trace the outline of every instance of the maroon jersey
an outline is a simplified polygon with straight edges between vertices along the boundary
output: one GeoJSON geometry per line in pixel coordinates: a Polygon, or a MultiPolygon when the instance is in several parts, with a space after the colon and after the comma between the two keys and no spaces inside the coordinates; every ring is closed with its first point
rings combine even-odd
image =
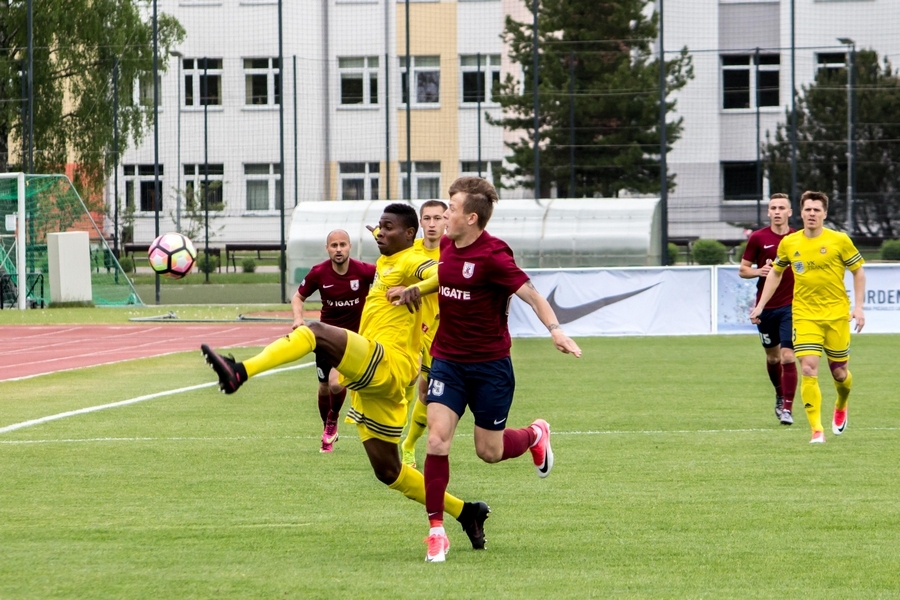
{"type": "Polygon", "coordinates": [[[315,265],[301,282],[298,291],[300,296],[307,298],[318,289],[322,300],[321,322],[357,332],[359,328],[366,297],[374,280],[376,270],[375,265],[358,261],[353,259],[348,259],[349,264],[347,272],[343,275],[336,273],[330,260],[315,265]]]}
{"type": "MultiPolygon", "coordinates": [[[[746,260],[760,268],[768,263],[773,264],[777,256],[777,248],[783,238],[789,234],[779,235],[772,231],[771,226],[752,232],[741,259],[746,260]]],[[[765,309],[774,309],[792,304],[794,279],[792,269],[786,269],[783,273],[781,283],[767,304],[765,309]]],[[[756,300],[758,304],[765,282],[765,278],[758,278],[756,300]]],[[[791,228],[788,233],[792,233],[796,230],[791,228]]]]}
{"type": "Polygon", "coordinates": [[[511,344],[508,327],[508,312],[510,297],[530,279],[515,263],[512,251],[506,243],[484,231],[473,244],[460,249],[447,237],[442,237],[438,277],[439,282],[438,299],[440,322],[431,350],[432,357],[466,363],[483,362],[509,357],[511,344]]]}

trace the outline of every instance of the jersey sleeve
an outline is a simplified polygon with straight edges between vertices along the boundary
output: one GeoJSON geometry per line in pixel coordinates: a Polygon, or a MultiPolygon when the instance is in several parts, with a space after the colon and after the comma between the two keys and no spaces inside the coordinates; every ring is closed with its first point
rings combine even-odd
{"type": "Polygon", "coordinates": [[[758,252],[758,244],[757,242],[758,236],[754,235],[751,235],[748,240],[742,256],[742,260],[746,260],[752,264],[758,264],[756,263],[758,252]]]}
{"type": "Polygon", "coordinates": [[[314,266],[301,282],[298,288],[298,294],[305,298],[309,298],[319,287],[319,271],[318,266],[314,266]]]}
{"type": "Polygon", "coordinates": [[[849,236],[844,235],[841,251],[841,255],[844,265],[852,272],[854,272],[864,265],[865,262],[858,250],[853,243],[849,236]]]}
{"type": "Polygon", "coordinates": [[[788,238],[784,237],[780,242],[778,246],[776,259],[772,266],[774,270],[780,273],[790,266],[790,261],[788,254],[787,246],[786,242],[788,238]]]}
{"type": "Polygon", "coordinates": [[[515,262],[512,250],[508,246],[504,244],[501,248],[496,248],[492,254],[492,267],[491,271],[493,284],[505,289],[510,295],[514,294],[523,285],[531,278],[523,271],[518,266],[515,262]]]}

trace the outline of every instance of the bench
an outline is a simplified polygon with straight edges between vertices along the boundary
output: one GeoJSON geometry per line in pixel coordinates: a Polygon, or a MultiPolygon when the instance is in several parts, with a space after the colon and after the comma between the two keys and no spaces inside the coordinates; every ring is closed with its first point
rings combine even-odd
{"type": "Polygon", "coordinates": [[[261,251],[282,251],[285,247],[279,243],[225,243],[226,263],[226,271],[227,273],[229,262],[236,273],[236,252],[249,252],[256,251],[258,259],[261,259],[261,251]]]}

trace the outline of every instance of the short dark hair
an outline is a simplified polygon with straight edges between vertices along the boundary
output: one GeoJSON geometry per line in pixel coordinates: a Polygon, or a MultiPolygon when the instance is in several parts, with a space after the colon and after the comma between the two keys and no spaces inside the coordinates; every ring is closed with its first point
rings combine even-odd
{"type": "Polygon", "coordinates": [[[421,205],[420,210],[420,216],[424,213],[425,208],[439,207],[446,212],[447,208],[447,204],[442,201],[438,200],[428,200],[421,205]]]}
{"type": "Polygon", "coordinates": [[[475,213],[478,217],[478,225],[480,229],[485,229],[488,222],[492,215],[493,204],[499,201],[499,197],[493,185],[483,178],[472,176],[465,176],[457,179],[450,185],[449,192],[450,197],[457,193],[466,193],[466,198],[463,204],[463,210],[467,213],[475,213]]]}
{"type": "Polygon", "coordinates": [[[385,207],[383,211],[384,213],[397,215],[400,219],[400,221],[405,228],[413,228],[415,233],[417,233],[419,224],[418,216],[414,207],[408,204],[402,203],[392,203],[385,207]]]}
{"type": "Polygon", "coordinates": [[[816,191],[805,191],[802,195],[800,201],[800,205],[801,209],[802,209],[806,201],[811,200],[818,201],[822,202],[823,208],[826,213],[828,210],[828,205],[829,201],[828,197],[825,193],[816,191]]]}

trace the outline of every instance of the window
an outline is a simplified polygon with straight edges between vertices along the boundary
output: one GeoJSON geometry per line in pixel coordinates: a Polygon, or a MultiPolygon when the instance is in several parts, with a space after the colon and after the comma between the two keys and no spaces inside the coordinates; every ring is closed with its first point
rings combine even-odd
{"type": "MultiPolygon", "coordinates": [[[[155,189],[154,164],[145,165],[124,165],[123,169],[125,181],[125,207],[133,207],[138,202],[137,210],[144,212],[154,212],[155,189]]],[[[163,179],[164,170],[163,165],[159,165],[159,190],[163,189],[163,179]]],[[[163,211],[161,200],[158,209],[163,211]]]]}
{"type": "Polygon", "coordinates": [[[845,53],[819,53],[817,56],[817,74],[823,72],[830,74],[841,72],[846,68],[847,59],[845,53]]]}
{"type": "MultiPolygon", "coordinates": [[[[482,160],[480,169],[481,177],[489,181],[499,190],[501,181],[502,165],[502,161],[488,161],[482,160]]],[[[461,176],[479,176],[479,168],[478,161],[461,161],[461,176]]]]}
{"type": "Polygon", "coordinates": [[[758,95],[758,107],[779,106],[780,54],[759,54],[759,65],[754,64],[755,55],[725,55],[721,57],[722,65],[723,109],[743,109],[756,108],[757,104],[756,99],[758,95]]]}
{"type": "MultiPolygon", "coordinates": [[[[420,105],[435,104],[439,102],[440,82],[440,56],[412,56],[410,60],[412,68],[412,80],[415,87],[414,91],[415,95],[412,104],[413,106],[420,105]]],[[[400,59],[401,81],[401,104],[407,104],[409,96],[409,76],[405,55],[400,59]]]]}
{"type": "Polygon", "coordinates": [[[493,102],[496,90],[500,83],[500,65],[501,59],[500,55],[480,55],[480,74],[479,70],[479,55],[464,55],[460,57],[462,84],[462,103],[493,102]]]}
{"type": "Polygon", "coordinates": [[[340,90],[341,105],[373,105],[378,104],[378,77],[379,59],[376,55],[372,57],[355,57],[339,58],[340,90]]]}
{"type": "Polygon", "coordinates": [[[412,162],[412,191],[409,187],[409,179],[406,160],[400,162],[401,183],[405,198],[418,199],[441,199],[440,186],[440,162],[412,162]]]}
{"type": "Polygon", "coordinates": [[[201,194],[207,177],[206,164],[184,164],[185,186],[185,195],[186,203],[195,206],[201,210],[205,210],[208,202],[208,209],[214,211],[224,210],[223,192],[224,164],[208,164],[208,173],[209,189],[207,194],[201,194]]]}
{"type": "Polygon", "coordinates": [[[210,59],[184,59],[183,63],[184,71],[184,103],[185,107],[211,105],[222,105],[221,85],[222,79],[222,59],[210,59]],[[207,70],[204,76],[204,66],[207,70]]]}
{"type": "MultiPolygon", "coordinates": [[[[152,72],[139,78],[137,90],[137,98],[139,105],[147,107],[153,107],[154,103],[154,93],[152,72]]],[[[161,76],[157,77],[158,95],[158,105],[160,108],[163,104],[162,83],[161,76]]]]}
{"type": "Polygon", "coordinates": [[[276,106],[280,105],[279,88],[280,71],[278,58],[254,58],[244,59],[245,83],[245,105],[276,106]]]}
{"type": "Polygon", "coordinates": [[[380,162],[371,162],[345,163],[339,163],[341,200],[379,200],[379,184],[380,162]]]}
{"type": "Polygon", "coordinates": [[[246,178],[246,211],[258,211],[281,210],[283,201],[283,189],[281,176],[280,163],[261,163],[259,164],[244,164],[244,171],[246,178]],[[274,198],[274,206],[270,205],[270,199],[274,198]]]}
{"type": "Polygon", "coordinates": [[[762,189],[761,180],[757,180],[757,166],[755,162],[722,162],[723,184],[723,200],[756,200],[762,189]]]}

